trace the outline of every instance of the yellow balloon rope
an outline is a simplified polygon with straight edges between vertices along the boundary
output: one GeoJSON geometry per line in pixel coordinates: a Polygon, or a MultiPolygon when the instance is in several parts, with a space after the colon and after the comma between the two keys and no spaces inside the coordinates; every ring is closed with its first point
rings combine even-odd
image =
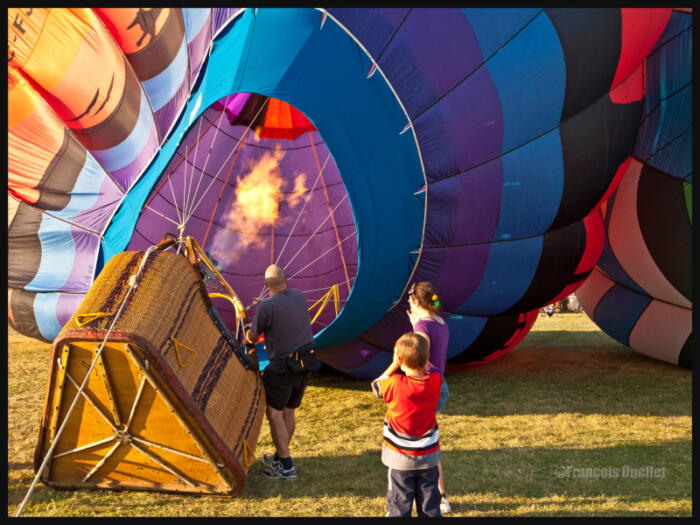
{"type": "Polygon", "coordinates": [[[246,440],[242,438],[243,448],[243,462],[246,469],[248,468],[255,462],[256,458],[255,454],[250,446],[246,440]]]}
{"type": "Polygon", "coordinates": [[[314,304],[309,307],[309,311],[311,311],[320,303],[321,303],[316,313],[311,321],[311,325],[315,322],[322,312],[332,296],[334,300],[335,313],[337,317],[339,310],[339,289],[338,284],[334,284],[328,291],[327,293],[317,300],[314,304]]]}
{"type": "Polygon", "coordinates": [[[81,327],[92,322],[93,321],[100,318],[109,317],[111,314],[100,312],[90,313],[80,314],[76,315],[76,324],[81,327]]]}

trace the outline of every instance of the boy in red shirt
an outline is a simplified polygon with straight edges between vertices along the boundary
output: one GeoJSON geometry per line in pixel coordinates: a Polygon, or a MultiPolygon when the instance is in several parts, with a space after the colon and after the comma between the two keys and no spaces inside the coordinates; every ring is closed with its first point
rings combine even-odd
{"type": "Polygon", "coordinates": [[[401,336],[396,342],[392,363],[383,374],[372,382],[372,391],[387,404],[382,445],[382,463],[388,467],[387,517],[410,517],[414,499],[419,517],[441,517],[437,466],[441,459],[436,418],[436,408],[440,393],[441,374],[435,372],[427,373],[429,350],[427,340],[418,334],[411,332],[401,336]],[[404,374],[396,374],[400,367],[404,374]]]}

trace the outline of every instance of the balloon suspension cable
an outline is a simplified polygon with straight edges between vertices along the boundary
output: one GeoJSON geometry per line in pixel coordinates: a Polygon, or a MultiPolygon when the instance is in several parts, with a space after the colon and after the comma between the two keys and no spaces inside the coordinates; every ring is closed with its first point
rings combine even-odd
{"type": "Polygon", "coordinates": [[[278,264],[281,257],[284,252],[287,245],[290,239],[294,232],[299,221],[300,220],[313,192],[316,188],[325,167],[330,158],[330,151],[329,151],[325,161],[318,174],[311,189],[308,192],[303,205],[299,212],[293,225],[275,261],[275,264],[278,264]]]}
{"type": "MultiPolygon", "coordinates": [[[[199,173],[198,183],[191,196],[189,190],[183,202],[183,217],[185,217],[185,222],[187,222],[191,216],[189,209],[191,206],[198,191],[209,160],[220,131],[222,121],[226,111],[226,104],[228,103],[229,97],[227,97],[222,111],[219,115],[218,120],[214,134],[214,138],[209,146],[205,160],[199,173]]],[[[196,161],[196,155],[200,138],[198,137],[195,144],[195,154],[192,160],[192,168],[190,171],[191,175],[188,189],[191,190],[191,183],[194,178],[195,165],[196,161]]],[[[216,176],[217,178],[223,167],[223,164],[216,176]]],[[[185,163],[185,174],[187,166],[185,163]]]]}
{"type": "MultiPolygon", "coordinates": [[[[324,163],[317,176],[311,189],[308,191],[302,207],[297,215],[296,219],[274,263],[278,264],[280,259],[286,248],[289,241],[295,230],[298,223],[301,218],[313,192],[315,189],[321,177],[322,172],[330,158],[330,152],[329,152],[324,163]]],[[[265,286],[264,285],[259,293],[258,301],[259,302],[264,299],[266,292],[265,286]]],[[[253,303],[252,303],[247,307],[250,308],[253,303]]]]}
{"type": "Polygon", "coordinates": [[[245,311],[247,311],[253,306],[265,299],[262,297],[254,297],[250,304],[245,307],[245,311]]]}
{"type": "Polygon", "coordinates": [[[225,290],[225,293],[213,292],[208,293],[210,297],[219,297],[229,300],[234,307],[238,321],[247,321],[246,310],[237,294],[221,273],[217,262],[213,260],[210,255],[203,251],[194,238],[187,236],[185,242],[188,250],[191,250],[193,255],[199,256],[200,261],[205,265],[208,270],[217,281],[220,286],[225,290]]]}
{"type": "Polygon", "coordinates": [[[309,131],[309,135],[311,138],[311,145],[321,180],[323,191],[330,215],[337,243],[338,249],[344,272],[348,294],[350,293],[351,288],[350,283],[350,279],[346,261],[343,249],[341,245],[342,244],[335,217],[327,187],[323,175],[323,169],[321,166],[317,152],[313,142],[312,134],[309,131]]]}
{"type": "MultiPolygon", "coordinates": [[[[188,197],[191,189],[191,184],[194,177],[194,173],[200,139],[202,135],[201,132],[202,123],[204,119],[200,117],[199,120],[198,135],[195,143],[194,154],[192,158],[192,162],[190,171],[189,184],[187,183],[188,179],[187,174],[187,150],[186,150],[183,174],[183,217],[186,217],[186,209],[188,201],[188,197]]],[[[225,113],[226,105],[229,97],[228,96],[219,117],[219,126],[222,117],[225,113]]],[[[204,171],[204,167],[202,171],[204,171]]]]}
{"type": "MultiPolygon", "coordinates": [[[[247,132],[258,118],[263,110],[266,106],[269,100],[269,96],[262,104],[251,121],[246,128],[246,132],[238,139],[236,144],[232,150],[221,164],[215,175],[208,184],[197,200],[200,183],[213,146],[213,142],[208,152],[205,161],[204,166],[200,172],[200,177],[194,192],[190,199],[194,204],[189,205],[184,218],[184,223],[187,223],[194,214],[201,203],[209,192],[213,184],[217,181],[225,166],[241,146],[244,138],[247,132]]],[[[218,125],[215,137],[216,138],[221,130],[218,125]]]]}
{"type": "MultiPolygon", "coordinates": [[[[322,176],[324,170],[330,158],[330,150],[322,166],[321,167],[312,187],[308,192],[303,205],[297,216],[295,221],[276,259],[275,264],[278,264],[297,225],[309,201],[311,196],[322,176]]],[[[264,285],[258,295],[257,302],[259,302],[265,298],[268,293],[264,285]]],[[[329,217],[326,218],[319,227],[320,228],[327,221],[329,217]]],[[[318,229],[312,234],[312,238],[318,231],[318,229]]],[[[252,303],[247,307],[249,308],[255,303],[252,303]]],[[[293,260],[299,252],[292,257],[293,260]]],[[[307,241],[302,248],[308,243],[307,241]]],[[[285,267],[289,265],[289,262],[285,267]]]]}
{"type": "Polygon", "coordinates": [[[92,372],[101,355],[110,336],[132,292],[138,285],[138,280],[148,258],[156,247],[151,245],[146,251],[143,256],[139,267],[136,273],[131,276],[129,280],[129,287],[111,324],[106,335],[101,344],[72,403],[65,416],[63,422],[58,430],[50,447],[46,454],[42,463],[16,514],[16,518],[20,516],[27,504],[57,445],[71,415],[76,406],[79,399],[86,387],[92,372]]]}
{"type": "Polygon", "coordinates": [[[302,253],[304,249],[331,217],[331,213],[336,211],[344,202],[348,197],[347,193],[345,196],[337,202],[337,203],[330,211],[328,215],[318,226],[315,230],[287,263],[281,267],[286,271],[287,269],[296,258],[300,254],[302,253]]]}
{"type": "Polygon", "coordinates": [[[177,242],[177,248],[176,253],[179,254],[184,245],[185,241],[183,237],[184,231],[186,224],[182,223],[177,226],[177,228],[179,232],[177,242]]]}
{"type": "MultiPolygon", "coordinates": [[[[185,154],[181,156],[175,163],[172,168],[168,171],[167,175],[162,179],[156,188],[154,192],[151,193],[151,195],[146,202],[145,206],[148,207],[149,205],[156,195],[158,195],[160,191],[164,184],[168,181],[175,171],[179,166],[187,157],[189,153],[192,148],[192,145],[185,147],[185,154]]],[[[200,133],[196,140],[199,141],[214,123],[216,119],[212,119],[207,125],[204,130],[200,133]]],[[[221,110],[225,112],[225,108],[221,110]]]]}
{"type": "MultiPolygon", "coordinates": [[[[212,210],[205,234],[202,241],[202,246],[205,246],[215,218],[218,209],[230,180],[239,155],[243,148],[238,148],[231,162],[226,179],[223,183],[215,204],[212,210]]],[[[250,128],[246,128],[240,140],[245,140],[245,135],[249,132],[250,128]]]]}

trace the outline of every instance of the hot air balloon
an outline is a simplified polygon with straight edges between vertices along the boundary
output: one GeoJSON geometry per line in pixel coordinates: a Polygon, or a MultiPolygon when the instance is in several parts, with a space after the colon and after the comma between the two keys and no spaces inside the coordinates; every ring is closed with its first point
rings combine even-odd
{"type": "MultiPolygon", "coordinates": [[[[262,272],[273,261],[286,268],[291,284],[308,295],[320,357],[332,367],[358,377],[373,377],[388,365],[395,338],[409,329],[405,294],[412,281],[431,280],[438,288],[451,330],[448,361],[454,368],[489,361],[512,349],[527,333],[542,306],[569,295],[588,277],[603,250],[604,228],[599,206],[620,179],[616,176],[634,151],[643,105],[641,65],[668,23],[671,9],[249,9],[164,12],[152,10],[42,10],[37,27],[69,15],[80,21],[14,44],[13,37],[41,10],[10,10],[10,66],[35,94],[36,106],[53,115],[56,129],[75,139],[75,148],[96,166],[85,183],[93,193],[92,208],[79,207],[63,216],[41,204],[40,194],[86,196],[62,175],[58,187],[38,169],[30,180],[20,174],[29,155],[17,153],[16,181],[9,191],[18,206],[10,225],[10,321],[22,332],[51,339],[65,322],[100,269],[119,251],[144,249],[168,235],[191,235],[220,265],[222,272],[250,310],[264,293],[262,272]],[[76,55],[99,37],[106,42],[92,54],[112,53],[92,86],[76,72],[76,106],[68,104],[72,90],[52,90],[75,58],[83,70],[95,59],[76,55]],[[42,68],[25,66],[22,56],[35,60],[48,47],[67,50],[48,81],[41,82],[42,68]],[[140,47],[172,33],[159,56],[172,58],[171,65],[142,60],[140,47]],[[129,142],[126,124],[106,132],[126,107],[145,140],[129,142]],[[116,154],[127,142],[144,149],[136,155],[116,154]],[[114,141],[98,144],[91,134],[98,129],[114,141]],[[123,104],[110,105],[121,93],[123,104]]],[[[10,103],[10,147],[19,122],[10,103]]],[[[222,318],[231,319],[234,312],[221,303],[222,318]]]]}
{"type": "Polygon", "coordinates": [[[584,310],[595,323],[616,340],[649,356],[689,368],[691,364],[692,330],[692,74],[690,57],[692,53],[692,14],[675,10],[664,32],[645,61],[646,93],[643,118],[633,156],[625,166],[619,186],[602,207],[606,232],[605,247],[594,271],[577,292],[584,310]]]}

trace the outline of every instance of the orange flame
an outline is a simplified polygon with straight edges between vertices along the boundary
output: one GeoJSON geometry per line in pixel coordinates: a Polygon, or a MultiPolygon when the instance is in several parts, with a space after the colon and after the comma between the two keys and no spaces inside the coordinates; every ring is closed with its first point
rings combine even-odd
{"type": "Polygon", "coordinates": [[[308,190],[306,186],[306,175],[302,173],[295,178],[294,184],[294,188],[291,193],[286,200],[289,206],[292,208],[296,207],[299,203],[301,201],[302,197],[308,190]]]}
{"type": "Polygon", "coordinates": [[[226,264],[234,263],[242,257],[247,249],[265,247],[270,239],[270,233],[280,218],[280,203],[284,201],[291,207],[295,207],[301,199],[303,194],[307,191],[304,174],[300,174],[295,178],[293,190],[286,194],[282,192],[283,180],[280,175],[279,168],[281,158],[278,154],[266,153],[251,166],[249,173],[238,178],[232,205],[228,213],[224,218],[225,226],[216,233],[213,239],[213,255],[219,260],[226,264]]]}

